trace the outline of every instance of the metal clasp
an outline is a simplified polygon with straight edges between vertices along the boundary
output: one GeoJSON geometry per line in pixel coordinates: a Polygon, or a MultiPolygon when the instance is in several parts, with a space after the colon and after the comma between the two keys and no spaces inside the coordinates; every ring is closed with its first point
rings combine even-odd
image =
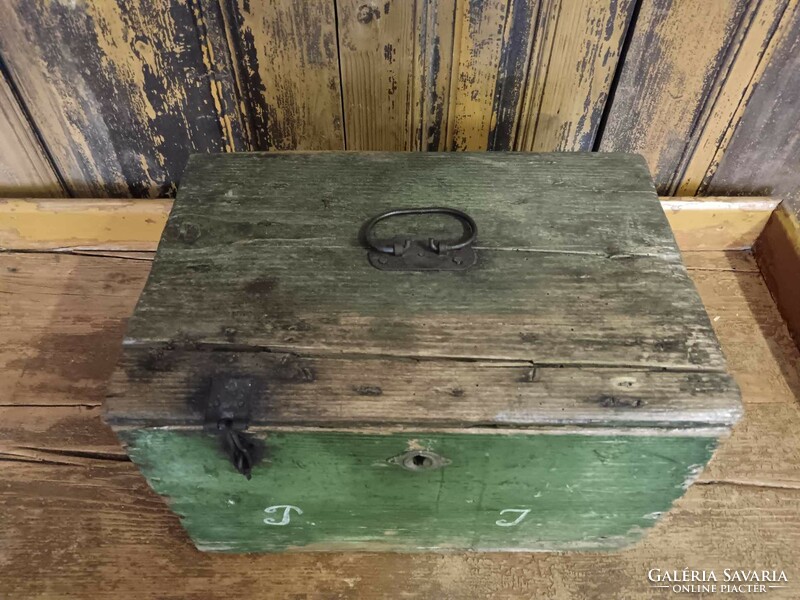
{"type": "Polygon", "coordinates": [[[212,380],[205,416],[205,430],[219,434],[222,450],[227,454],[235,468],[249,480],[251,476],[252,467],[261,459],[262,452],[257,440],[243,432],[249,425],[252,401],[260,395],[261,387],[259,381],[252,377],[223,375],[225,376],[215,376],[212,380]]]}
{"type": "Polygon", "coordinates": [[[463,271],[477,263],[477,255],[472,245],[477,237],[477,225],[469,215],[460,210],[444,207],[427,207],[421,208],[393,209],[373,217],[364,227],[364,236],[366,243],[370,248],[368,252],[368,259],[371,265],[377,269],[389,271],[463,271]],[[381,240],[375,239],[374,230],[379,221],[392,217],[414,215],[419,214],[442,214],[454,217],[460,221],[464,229],[462,237],[454,241],[443,241],[432,238],[417,240],[403,239],[381,240]]]}

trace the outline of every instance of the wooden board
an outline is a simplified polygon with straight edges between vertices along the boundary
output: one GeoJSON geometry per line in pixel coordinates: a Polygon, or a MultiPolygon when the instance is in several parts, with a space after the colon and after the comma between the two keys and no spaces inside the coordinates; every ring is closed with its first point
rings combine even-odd
{"type": "Polygon", "coordinates": [[[4,140],[0,148],[0,197],[58,197],[64,194],[61,184],[31,123],[4,73],[0,70],[0,139],[4,140]]]}
{"type": "Polygon", "coordinates": [[[644,153],[662,194],[795,194],[797,184],[793,160],[796,142],[789,138],[798,112],[795,41],[798,27],[798,0],[653,0],[398,0],[367,2],[323,0],[254,2],[249,0],[131,0],[80,2],[11,0],[0,8],[0,50],[3,54],[0,127],[8,141],[0,158],[0,194],[11,196],[173,197],[189,153],[255,150],[618,150],[644,153]]]}
{"type": "Polygon", "coordinates": [[[182,191],[187,200],[173,209],[155,268],[127,336],[129,346],[168,343],[234,344],[308,354],[387,354],[392,356],[497,360],[531,360],[538,364],[632,365],[716,371],[724,369],[712,332],[675,250],[674,242],[640,159],[622,156],[402,154],[398,155],[251,155],[195,159],[182,191]],[[362,224],[376,213],[393,206],[430,205],[420,173],[442,186],[437,203],[452,204],[470,212],[480,225],[479,264],[470,271],[438,277],[390,277],[368,265],[358,235],[362,224]],[[606,198],[603,212],[585,211],[586,188],[606,198]],[[512,175],[501,189],[492,182],[501,171],[512,175]],[[268,192],[253,177],[257,172],[278,193],[268,192]],[[603,297],[603,304],[587,309],[592,297],[603,297]],[[465,309],[473,315],[467,326],[459,313],[465,309]],[[181,291],[204,289],[203,299],[181,291]],[[299,223],[285,216],[303,214],[299,223]],[[503,210],[496,209],[501,193],[503,210]],[[575,215],[585,214],[590,224],[575,215]]]}
{"type": "Polygon", "coordinates": [[[599,147],[603,151],[640,152],[647,159],[659,193],[671,194],[683,156],[693,149],[697,122],[702,119],[710,98],[715,97],[724,73],[743,33],[745,23],[749,23],[754,4],[730,0],[708,2],[704,0],[687,0],[678,2],[656,0],[642,4],[627,52],[599,147]],[[702,21],[703,27],[695,26],[702,21]]]}
{"type": "MultiPolygon", "coordinates": [[[[769,598],[795,598],[800,530],[796,509],[800,484],[800,409],[800,358],[751,259],[739,252],[694,251],[683,246],[685,259],[702,295],[732,369],[742,388],[747,413],[697,482],[650,534],[632,550],[589,555],[582,553],[406,555],[390,554],[295,554],[262,556],[218,556],[196,552],[172,513],[149,488],[100,421],[99,408],[58,407],[36,408],[36,391],[20,397],[23,407],[0,407],[3,489],[0,495],[4,569],[0,581],[0,592],[15,598],[109,596],[120,598],[228,598],[232,587],[246,595],[368,598],[433,597],[446,599],[544,596],[557,599],[610,596],[661,598],[665,592],[651,588],[646,575],[650,568],[737,568],[740,564],[786,568],[790,588],[771,590],[769,598]]],[[[90,325],[91,289],[59,296],[61,308],[90,325]]],[[[28,373],[47,368],[62,374],[62,388],[69,387],[71,354],[62,351],[28,373]]],[[[40,262],[29,268],[41,282],[56,281],[60,265],[40,262]]],[[[114,358],[100,353],[98,360],[112,365],[114,358]]],[[[73,257],[91,263],[109,258],[73,257]]],[[[18,260],[37,261],[35,255],[23,254],[18,260]]],[[[120,313],[107,312],[100,320],[116,318],[120,313]]],[[[111,258],[110,274],[120,270],[111,258]]],[[[120,343],[119,331],[108,346],[120,343]]]]}
{"type": "Polygon", "coordinates": [[[161,428],[124,431],[121,437],[157,493],[166,496],[199,549],[226,552],[369,550],[393,551],[504,550],[592,550],[624,547],[640,537],[696,477],[699,466],[707,462],[716,444],[715,437],[596,435],[478,435],[471,433],[432,433],[409,431],[397,433],[267,431],[263,441],[268,458],[254,467],[250,482],[231,469],[214,436],[161,428]],[[450,462],[440,470],[414,472],[393,463],[393,458],[423,449],[450,462]]]}
{"type": "Polygon", "coordinates": [[[797,91],[800,81],[800,7],[795,1],[787,7],[783,22],[784,26],[777,36],[771,58],[750,98],[739,123],[716,170],[702,191],[710,193],[729,193],[735,190],[735,194],[768,193],[795,198],[799,198],[800,180],[795,160],[800,148],[796,133],[797,113],[800,108],[800,96],[797,91]]]}
{"type": "Polygon", "coordinates": [[[35,201],[0,199],[0,248],[14,250],[57,250],[82,251],[122,249],[127,250],[154,250],[161,235],[172,205],[172,200],[130,200],[80,199],[35,201]]]}
{"type": "Polygon", "coordinates": [[[524,89],[524,78],[527,71],[538,6],[536,0],[462,0],[456,3],[456,21],[448,132],[451,140],[449,149],[464,150],[513,150],[524,89]]]}
{"type": "MultiPolygon", "coordinates": [[[[676,193],[680,195],[694,195],[707,192],[709,182],[716,171],[742,118],[754,90],[762,86],[764,73],[771,61],[775,50],[790,28],[792,17],[798,5],[797,0],[767,0],[758,2],[724,80],[721,84],[717,96],[709,99],[704,121],[698,125],[698,139],[694,150],[684,157],[685,168],[680,176],[681,181],[676,193]]],[[[749,155],[749,161],[759,162],[763,159],[758,152],[749,155]]]]}
{"type": "MultiPolygon", "coordinates": [[[[108,251],[155,251],[172,206],[172,200],[135,201],[102,199],[72,199],[67,202],[52,200],[0,200],[0,248],[11,250],[59,250],[75,252],[108,251]],[[61,226],[69,221],[69,233],[61,226]]],[[[680,247],[696,249],[731,249],[744,250],[752,247],[780,200],[771,198],[719,197],[680,200],[662,197],[661,205],[680,247]]]]}
{"type": "Polygon", "coordinates": [[[347,132],[347,148],[354,150],[410,150],[414,147],[412,121],[416,97],[415,55],[416,35],[416,1],[389,0],[384,3],[365,4],[360,0],[345,0],[337,4],[342,82],[343,107],[347,132]]]}
{"type": "Polygon", "coordinates": [[[787,200],[775,211],[767,223],[754,248],[754,252],[767,284],[785,321],[796,343],[800,346],[800,278],[798,274],[800,270],[800,202],[787,200]]]}
{"type": "Polygon", "coordinates": [[[230,72],[211,72],[201,9],[181,1],[143,0],[69,3],[17,0],[0,6],[0,49],[10,76],[28,110],[69,193],[76,196],[120,196],[153,197],[174,194],[175,184],[191,152],[218,152],[244,149],[244,142],[238,121],[236,100],[219,94],[216,77],[226,77],[230,72]]]}
{"type": "Polygon", "coordinates": [[[531,362],[466,362],[354,357],[301,357],[273,352],[199,352],[146,348],[128,348],[109,387],[108,419],[116,427],[202,424],[205,417],[201,394],[208,394],[213,378],[236,374],[258,373],[268,381],[268,393],[251,404],[251,425],[300,426],[324,423],[328,427],[425,427],[448,428],[471,427],[518,428],[542,426],[656,427],[668,422],[671,426],[689,428],[724,428],[740,418],[735,387],[725,373],[677,373],[626,368],[533,367],[531,362]]]}
{"type": "Polygon", "coordinates": [[[30,254],[0,253],[0,295],[3,299],[0,322],[4,337],[0,352],[3,375],[2,405],[34,404],[47,406],[68,404],[95,406],[102,402],[106,392],[106,381],[113,371],[113,363],[119,354],[126,320],[132,311],[150,268],[150,261],[42,253],[30,254]],[[72,356],[68,362],[53,363],[53,357],[65,354],[72,356]],[[87,303],[73,302],[74,298],[91,298],[87,303]]]}
{"type": "Polygon", "coordinates": [[[233,55],[232,66],[242,100],[242,109],[251,141],[249,149],[266,150],[275,149],[344,150],[344,129],[339,75],[335,4],[330,0],[316,0],[300,3],[284,0],[273,2],[252,2],[245,0],[218,2],[211,0],[209,4],[218,4],[227,34],[226,41],[233,55]]]}
{"type": "Polygon", "coordinates": [[[743,250],[752,248],[778,204],[778,199],[758,197],[708,197],[689,200],[676,198],[662,198],[662,205],[680,247],[690,247],[696,250],[723,248],[733,250],[743,250]]]}
{"type": "Polygon", "coordinates": [[[612,85],[625,35],[633,13],[634,2],[627,0],[548,0],[542,2],[527,80],[524,102],[515,149],[541,152],[558,151],[589,151],[593,148],[612,85]]]}

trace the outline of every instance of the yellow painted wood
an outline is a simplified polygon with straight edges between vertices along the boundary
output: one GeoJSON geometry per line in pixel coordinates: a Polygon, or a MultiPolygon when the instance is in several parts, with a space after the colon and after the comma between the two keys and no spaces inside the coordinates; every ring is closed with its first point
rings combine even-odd
{"type": "Polygon", "coordinates": [[[52,2],[48,0],[11,0],[0,3],[0,52],[20,95],[31,115],[70,194],[80,197],[127,196],[157,197],[171,194],[190,152],[220,152],[242,147],[227,137],[231,131],[231,121],[223,118],[216,78],[224,76],[224,71],[210,69],[204,29],[207,24],[194,6],[177,0],[132,0],[124,2],[52,2]]]}
{"type": "Polygon", "coordinates": [[[767,285],[796,343],[800,346],[800,275],[800,210],[800,206],[785,200],[768,221],[754,248],[754,253],[767,285]]]}
{"type": "Polygon", "coordinates": [[[0,196],[9,197],[55,197],[65,195],[61,186],[56,174],[32,128],[18,102],[5,76],[0,71],[0,148],[0,196]]]}
{"type": "Polygon", "coordinates": [[[697,145],[689,160],[677,190],[677,195],[687,196],[696,195],[714,174],[743,114],[748,101],[770,60],[776,47],[790,29],[792,15],[799,5],[797,0],[764,0],[760,4],[716,99],[701,134],[697,145]]]}
{"type": "Polygon", "coordinates": [[[451,138],[451,150],[479,150],[512,148],[521,104],[513,98],[521,91],[535,29],[537,3],[530,0],[459,0],[456,11],[456,38],[454,52],[449,134],[451,138]],[[500,121],[505,121],[510,134],[498,146],[492,138],[492,134],[500,121]],[[514,54],[523,74],[515,73],[509,54],[514,54]],[[511,97],[510,106],[504,106],[503,97],[511,97]],[[513,90],[498,89],[498,81],[513,90]]]}
{"type": "Polygon", "coordinates": [[[696,121],[701,120],[708,97],[715,97],[720,81],[718,75],[740,40],[741,26],[753,6],[736,0],[683,0],[676,2],[654,0],[642,3],[641,8],[600,146],[600,150],[635,152],[644,155],[653,174],[659,193],[669,194],[684,153],[691,147],[696,121]]]}
{"type": "Polygon", "coordinates": [[[621,47],[633,6],[631,0],[543,0],[532,55],[521,118],[517,149],[532,151],[591,151],[617,65],[621,47]]]}
{"type": "Polygon", "coordinates": [[[420,150],[442,151],[448,149],[448,118],[450,103],[456,24],[456,7],[458,0],[420,0],[417,5],[417,40],[414,66],[416,75],[413,79],[413,90],[414,108],[412,117],[413,135],[413,149],[420,150]]]}
{"type": "Polygon", "coordinates": [[[798,115],[800,111],[800,55],[798,44],[800,37],[800,7],[796,5],[789,17],[789,28],[776,45],[771,57],[750,97],[746,108],[713,175],[701,189],[703,193],[730,193],[759,195],[767,194],[795,200],[800,199],[800,171],[797,167],[800,154],[800,137],[798,133],[798,115]]]}
{"type": "Polygon", "coordinates": [[[344,150],[344,139],[338,65],[335,8],[333,0],[313,0],[300,3],[289,0],[259,2],[236,0],[232,5],[233,14],[228,16],[228,30],[233,29],[234,33],[227,41],[238,51],[235,62],[245,104],[244,111],[250,114],[254,149],[344,150]]]}
{"type": "Polygon", "coordinates": [[[727,249],[727,250],[752,248],[778,204],[778,200],[769,198],[727,197],[710,197],[708,198],[693,198],[689,201],[677,198],[662,199],[662,205],[680,247],[695,250],[727,249]]]}
{"type": "Polygon", "coordinates": [[[160,237],[172,204],[172,200],[140,200],[136,201],[101,199],[39,200],[22,199],[18,200],[0,200],[0,249],[103,249],[154,250],[160,237]]]}
{"type": "MultiPolygon", "coordinates": [[[[16,250],[61,248],[68,249],[141,250],[155,250],[172,204],[172,200],[134,201],[102,199],[45,200],[22,199],[0,201],[0,248],[16,250]]],[[[682,250],[750,248],[779,202],[770,198],[725,197],[712,197],[700,199],[680,199],[662,198],[662,205],[682,250]]]]}
{"type": "Polygon", "coordinates": [[[343,100],[348,150],[410,150],[418,145],[413,142],[412,114],[418,102],[414,93],[416,79],[423,74],[414,73],[418,64],[415,59],[416,29],[416,10],[419,3],[411,0],[389,0],[385,2],[364,2],[360,0],[345,0],[337,3],[343,100]]]}

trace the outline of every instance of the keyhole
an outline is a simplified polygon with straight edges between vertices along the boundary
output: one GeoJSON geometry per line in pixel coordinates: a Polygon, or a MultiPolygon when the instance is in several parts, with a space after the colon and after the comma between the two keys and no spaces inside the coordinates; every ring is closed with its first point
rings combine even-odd
{"type": "Polygon", "coordinates": [[[415,471],[430,470],[442,467],[450,463],[449,460],[433,452],[426,450],[412,450],[390,459],[390,462],[397,464],[408,470],[415,471]]]}
{"type": "Polygon", "coordinates": [[[413,456],[412,461],[415,466],[420,467],[427,467],[432,466],[433,462],[431,458],[418,454],[413,456]]]}

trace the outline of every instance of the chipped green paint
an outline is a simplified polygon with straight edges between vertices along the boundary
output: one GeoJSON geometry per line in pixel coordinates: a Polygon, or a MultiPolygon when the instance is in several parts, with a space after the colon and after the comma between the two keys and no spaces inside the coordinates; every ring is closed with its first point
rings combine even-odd
{"type": "Polygon", "coordinates": [[[514,434],[361,434],[342,432],[267,432],[266,437],[267,458],[254,469],[251,481],[236,473],[218,447],[216,437],[197,431],[143,429],[120,431],[132,457],[157,493],[167,496],[196,545],[203,550],[246,552],[301,550],[550,550],[619,548],[635,540],[681,495],[687,482],[710,457],[717,440],[705,437],[514,434]],[[388,461],[410,449],[432,451],[451,461],[438,470],[410,471],[388,461]]]}

